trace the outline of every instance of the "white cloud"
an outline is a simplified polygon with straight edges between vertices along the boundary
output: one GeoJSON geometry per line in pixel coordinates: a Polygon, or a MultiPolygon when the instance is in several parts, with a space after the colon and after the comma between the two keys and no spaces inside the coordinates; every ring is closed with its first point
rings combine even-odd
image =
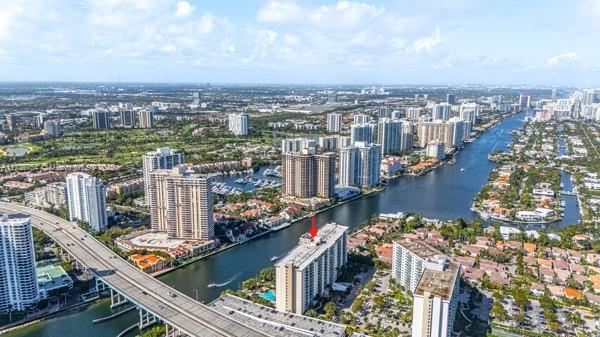
{"type": "Polygon", "coordinates": [[[424,52],[429,53],[442,44],[444,40],[441,36],[440,29],[436,28],[431,36],[425,37],[419,39],[414,42],[412,48],[418,53],[424,52]]]}
{"type": "Polygon", "coordinates": [[[24,12],[24,8],[17,4],[13,4],[9,3],[3,4],[4,5],[0,11],[0,39],[8,34],[10,29],[12,25],[18,17],[24,12]]]}
{"type": "Polygon", "coordinates": [[[340,1],[333,5],[323,5],[316,8],[311,11],[309,17],[310,22],[321,27],[326,27],[330,29],[347,29],[364,28],[373,23],[374,20],[382,15],[385,11],[383,7],[378,7],[364,3],[345,1],[340,1]]]}
{"type": "Polygon", "coordinates": [[[161,48],[161,52],[162,51],[166,53],[173,53],[177,51],[177,47],[175,45],[171,44],[167,44],[161,48]]]}
{"type": "Polygon", "coordinates": [[[257,15],[257,19],[262,22],[269,23],[288,23],[296,21],[302,18],[303,13],[303,9],[294,1],[290,0],[269,0],[259,11],[257,15]]]}
{"type": "Polygon", "coordinates": [[[570,52],[556,55],[552,57],[547,60],[547,64],[551,66],[555,66],[565,62],[571,62],[576,61],[579,59],[577,50],[573,52],[570,52]]]}
{"type": "Polygon", "coordinates": [[[188,1],[184,0],[181,0],[177,2],[177,4],[175,14],[176,17],[182,17],[186,16],[190,14],[194,11],[195,7],[191,5],[188,1]]]}

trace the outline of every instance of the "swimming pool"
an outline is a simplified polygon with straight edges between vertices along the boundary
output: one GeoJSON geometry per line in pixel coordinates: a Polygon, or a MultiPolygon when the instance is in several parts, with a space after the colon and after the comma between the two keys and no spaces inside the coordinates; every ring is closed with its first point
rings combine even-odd
{"type": "Polygon", "coordinates": [[[274,292],[270,289],[265,293],[259,296],[262,298],[273,302],[277,301],[276,300],[276,296],[274,292]]]}

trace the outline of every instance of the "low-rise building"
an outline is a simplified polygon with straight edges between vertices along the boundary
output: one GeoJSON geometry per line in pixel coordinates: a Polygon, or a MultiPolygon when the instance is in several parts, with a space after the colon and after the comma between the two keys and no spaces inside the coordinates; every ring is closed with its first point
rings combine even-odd
{"type": "Polygon", "coordinates": [[[40,299],[46,299],[53,295],[57,294],[57,293],[68,289],[72,289],[73,285],[73,281],[61,266],[57,265],[49,265],[43,266],[36,267],[36,274],[39,292],[40,299]]]}
{"type": "Polygon", "coordinates": [[[154,254],[149,254],[145,255],[139,254],[135,254],[128,257],[134,264],[137,267],[141,270],[146,273],[154,273],[163,269],[167,266],[166,261],[163,257],[158,256],[154,254]]]}

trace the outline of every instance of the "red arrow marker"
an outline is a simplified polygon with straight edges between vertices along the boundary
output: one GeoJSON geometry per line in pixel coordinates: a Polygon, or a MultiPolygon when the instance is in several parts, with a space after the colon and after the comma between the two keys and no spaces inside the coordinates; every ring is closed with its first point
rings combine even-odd
{"type": "Polygon", "coordinates": [[[316,226],[316,220],[314,214],[312,218],[312,223],[311,227],[308,232],[314,240],[314,238],[318,232],[318,230],[316,226]]]}

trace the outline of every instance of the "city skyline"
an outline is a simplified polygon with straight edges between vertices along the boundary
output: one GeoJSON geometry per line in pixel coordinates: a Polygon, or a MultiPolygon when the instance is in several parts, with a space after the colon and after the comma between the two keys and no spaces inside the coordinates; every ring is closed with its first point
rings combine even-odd
{"type": "Polygon", "coordinates": [[[250,1],[241,3],[165,0],[149,2],[130,0],[104,2],[96,1],[77,2],[57,0],[33,6],[20,1],[5,2],[0,17],[0,72],[4,81],[178,82],[358,84],[365,83],[448,84],[470,83],[597,86],[600,67],[595,58],[599,48],[590,42],[599,33],[600,4],[590,0],[517,3],[510,1],[497,5],[489,1],[476,2],[471,0],[449,1],[430,0],[413,4],[403,1],[250,1]]]}

